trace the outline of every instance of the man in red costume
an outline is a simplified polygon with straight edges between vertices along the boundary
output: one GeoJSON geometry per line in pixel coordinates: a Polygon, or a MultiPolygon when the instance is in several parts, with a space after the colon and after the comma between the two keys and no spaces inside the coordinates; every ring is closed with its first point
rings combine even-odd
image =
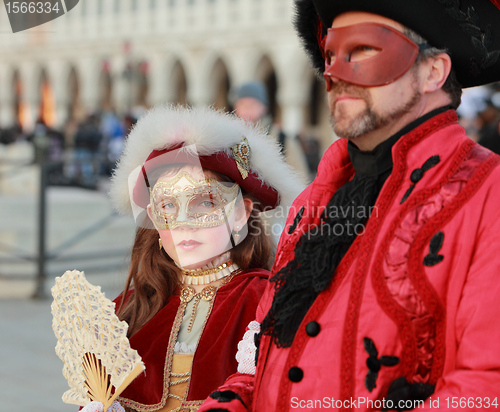
{"type": "Polygon", "coordinates": [[[500,389],[500,319],[496,305],[500,300],[500,215],[500,157],[472,142],[458,123],[455,110],[460,103],[461,89],[500,80],[500,1],[491,0],[297,0],[296,27],[316,69],[324,75],[334,131],[340,137],[323,156],[316,180],[297,198],[280,241],[271,281],[257,312],[260,334],[254,323],[240,346],[240,373],[229,378],[204,404],[201,410],[226,410],[281,411],[313,409],[403,410],[416,409],[498,408],[500,389]],[[254,334],[258,349],[255,375],[242,354],[254,334]]]}

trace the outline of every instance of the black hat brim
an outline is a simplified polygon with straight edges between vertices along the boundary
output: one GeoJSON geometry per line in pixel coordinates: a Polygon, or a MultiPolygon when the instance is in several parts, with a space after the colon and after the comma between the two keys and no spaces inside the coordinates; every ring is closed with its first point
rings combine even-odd
{"type": "Polygon", "coordinates": [[[318,15],[321,20],[324,32],[331,25],[335,17],[348,11],[363,11],[384,16],[396,21],[413,30],[426,39],[430,45],[442,49],[446,49],[452,60],[452,64],[460,84],[464,87],[470,87],[500,81],[500,9],[490,0],[340,0],[296,0],[296,11],[295,26],[313,62],[313,66],[321,72],[324,70],[321,51],[317,43],[318,15]],[[316,38],[316,45],[312,44],[312,38],[316,38]],[[311,6],[317,14],[314,16],[311,6]]]}

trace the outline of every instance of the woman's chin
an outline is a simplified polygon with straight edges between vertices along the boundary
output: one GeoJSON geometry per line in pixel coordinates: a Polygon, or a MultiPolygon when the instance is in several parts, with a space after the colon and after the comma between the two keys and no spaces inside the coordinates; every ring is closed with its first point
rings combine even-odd
{"type": "Polygon", "coordinates": [[[177,255],[175,260],[178,265],[179,266],[185,269],[193,270],[194,269],[198,269],[208,264],[231,248],[230,246],[223,249],[219,248],[211,248],[214,250],[209,250],[199,249],[196,251],[192,251],[184,252],[186,251],[177,250],[177,255]]]}
{"type": "Polygon", "coordinates": [[[199,257],[193,257],[188,257],[180,259],[177,263],[179,266],[185,269],[192,270],[198,269],[206,265],[212,261],[215,257],[205,258],[207,259],[200,260],[199,257]]]}

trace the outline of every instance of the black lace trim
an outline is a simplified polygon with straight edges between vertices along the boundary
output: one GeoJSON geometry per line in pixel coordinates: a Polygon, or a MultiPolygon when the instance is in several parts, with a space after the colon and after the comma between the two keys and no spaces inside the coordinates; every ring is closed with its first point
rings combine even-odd
{"type": "Polygon", "coordinates": [[[294,258],[270,280],[275,283],[276,291],[272,305],[262,324],[263,333],[272,337],[274,343],[279,347],[290,347],[302,320],[319,293],[327,288],[331,281],[336,268],[358,234],[363,233],[365,224],[370,214],[370,207],[375,204],[378,193],[377,182],[378,176],[356,176],[340,188],[334,195],[325,209],[320,225],[311,229],[302,235],[296,245],[294,258]]]}

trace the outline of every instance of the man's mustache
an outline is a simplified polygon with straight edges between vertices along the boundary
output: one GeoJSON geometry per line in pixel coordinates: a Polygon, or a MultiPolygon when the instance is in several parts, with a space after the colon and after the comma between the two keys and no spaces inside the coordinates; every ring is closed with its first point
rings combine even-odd
{"type": "Polygon", "coordinates": [[[347,83],[343,81],[339,80],[338,82],[332,84],[330,91],[334,96],[338,96],[342,94],[348,95],[352,97],[361,98],[366,98],[368,92],[364,88],[347,83]]]}

